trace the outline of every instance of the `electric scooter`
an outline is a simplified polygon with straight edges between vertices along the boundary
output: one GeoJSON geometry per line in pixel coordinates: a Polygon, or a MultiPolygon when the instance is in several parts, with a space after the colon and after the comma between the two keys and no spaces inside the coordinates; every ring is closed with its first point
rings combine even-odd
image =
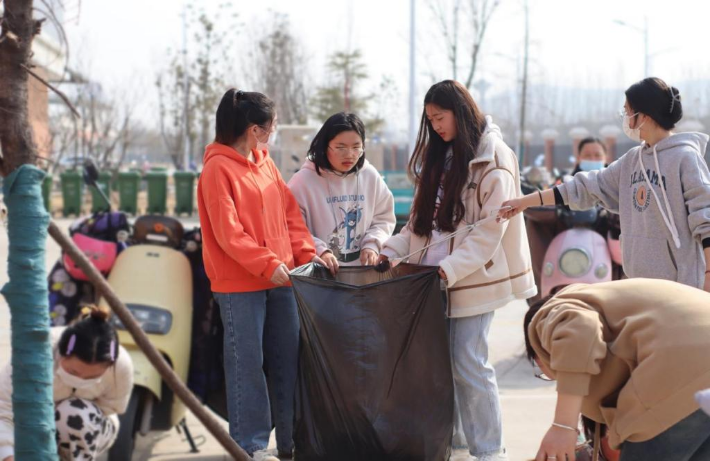
{"type": "MultiPolygon", "coordinates": [[[[126,305],[154,345],[183,381],[187,382],[190,363],[193,313],[193,276],[190,262],[182,250],[184,231],[182,224],[175,218],[149,215],[140,217],[135,221],[129,246],[116,257],[107,279],[115,293],[126,305]]],[[[118,318],[114,316],[112,321],[119,332],[119,340],[130,355],[134,365],[134,386],[126,412],[119,416],[120,426],[117,438],[108,454],[109,461],[131,461],[137,434],[145,435],[150,431],[165,431],[176,427],[184,433],[193,453],[198,451],[185,422],[186,407],[173,393],[127,332],[118,318]]],[[[94,164],[86,164],[85,169],[85,181],[93,187],[99,174],[94,164]]],[[[102,194],[105,201],[110,207],[110,200],[102,194]]],[[[108,306],[104,298],[98,304],[108,306]]]]}
{"type": "Polygon", "coordinates": [[[531,303],[553,292],[556,288],[573,283],[599,283],[623,278],[623,264],[619,239],[620,231],[618,216],[598,207],[583,211],[575,211],[563,206],[542,206],[528,208],[524,213],[528,236],[530,243],[533,268],[539,295],[531,303]]]}
{"type": "MultiPolygon", "coordinates": [[[[134,244],[119,255],[108,277],[108,282],[116,294],[126,305],[154,345],[182,380],[187,383],[190,359],[193,314],[192,271],[187,257],[178,249],[183,231],[181,222],[169,217],[144,216],[137,219],[134,225],[134,244]]],[[[127,461],[131,459],[137,433],[145,435],[150,431],[164,431],[179,426],[185,433],[193,452],[198,452],[185,423],[186,408],[163,381],[160,375],[127,332],[116,316],[111,318],[119,332],[119,341],[131,356],[134,367],[134,388],[126,412],[119,417],[121,423],[117,439],[109,453],[109,461],[127,461]]],[[[99,304],[108,305],[103,298],[99,304]]]]}

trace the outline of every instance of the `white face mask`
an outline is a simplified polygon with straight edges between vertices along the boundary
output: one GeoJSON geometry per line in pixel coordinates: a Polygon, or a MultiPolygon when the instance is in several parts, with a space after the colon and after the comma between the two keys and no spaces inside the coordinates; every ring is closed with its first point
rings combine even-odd
{"type": "Polygon", "coordinates": [[[97,385],[102,381],[102,376],[97,378],[89,379],[84,379],[69,373],[60,364],[57,369],[56,376],[66,385],[74,389],[84,389],[92,387],[97,385]]]}
{"type": "Polygon", "coordinates": [[[644,125],[645,121],[632,130],[630,127],[630,118],[638,115],[638,112],[631,115],[624,115],[622,123],[622,128],[625,134],[631,139],[636,142],[641,142],[642,140],[640,132],[640,128],[644,125]]]}
{"type": "Polygon", "coordinates": [[[267,132],[263,128],[259,126],[259,128],[263,131],[262,136],[264,136],[264,139],[259,139],[259,136],[256,136],[257,144],[257,150],[269,150],[271,143],[272,137],[275,138],[276,132],[276,128],[272,131],[267,132]]]}

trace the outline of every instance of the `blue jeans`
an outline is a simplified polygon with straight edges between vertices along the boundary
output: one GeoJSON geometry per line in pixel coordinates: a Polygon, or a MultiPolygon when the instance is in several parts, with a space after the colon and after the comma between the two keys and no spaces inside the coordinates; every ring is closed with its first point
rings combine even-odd
{"type": "Polygon", "coordinates": [[[620,461],[641,461],[652,460],[675,461],[703,461],[710,460],[710,417],[701,410],[698,410],[657,436],[645,442],[626,442],[622,444],[621,449],[620,461]]]}
{"type": "Polygon", "coordinates": [[[468,447],[471,455],[481,456],[500,452],[503,448],[501,410],[495,371],[488,359],[488,343],[487,339],[494,313],[491,312],[475,316],[449,319],[449,329],[456,404],[455,403],[453,449],[468,447]]]}
{"type": "Polygon", "coordinates": [[[249,455],[268,446],[272,425],[276,427],[276,438],[278,450],[284,453],[291,453],[293,446],[294,395],[298,362],[299,324],[295,299],[291,287],[281,287],[263,291],[225,294],[215,293],[224,326],[224,362],[230,435],[249,455]]]}

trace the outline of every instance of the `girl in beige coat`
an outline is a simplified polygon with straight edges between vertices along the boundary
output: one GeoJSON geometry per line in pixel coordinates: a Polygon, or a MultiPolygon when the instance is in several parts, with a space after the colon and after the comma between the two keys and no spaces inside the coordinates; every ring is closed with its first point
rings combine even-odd
{"type": "Polygon", "coordinates": [[[577,435],[577,423],[581,414],[595,422],[606,425],[610,447],[621,448],[620,461],[705,461],[710,459],[710,417],[701,411],[694,397],[697,392],[710,387],[710,293],[675,282],[655,279],[634,278],[615,282],[572,285],[533,305],[525,316],[524,327],[527,354],[546,376],[557,381],[557,402],[553,422],[541,443],[535,461],[573,460],[577,435]]]}
{"type": "Polygon", "coordinates": [[[504,223],[496,223],[495,217],[503,202],[521,196],[518,164],[514,153],[503,141],[499,130],[490,117],[484,117],[465,87],[457,82],[448,80],[436,84],[428,91],[416,146],[408,168],[416,183],[416,193],[409,221],[401,233],[389,239],[384,245],[380,260],[405,256],[460,230],[455,236],[418,254],[409,262],[438,266],[447,303],[453,371],[458,414],[453,449],[468,448],[468,452],[451,459],[469,460],[473,455],[479,460],[507,459],[503,445],[499,397],[494,369],[488,361],[487,338],[494,310],[515,299],[526,299],[536,294],[523,218],[519,215],[504,223]],[[465,232],[465,227],[492,216],[494,218],[465,232]]]}

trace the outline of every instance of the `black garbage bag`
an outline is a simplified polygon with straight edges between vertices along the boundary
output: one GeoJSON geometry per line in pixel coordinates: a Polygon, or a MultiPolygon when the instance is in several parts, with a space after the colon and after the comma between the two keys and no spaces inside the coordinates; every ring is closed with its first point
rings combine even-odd
{"type": "Polygon", "coordinates": [[[297,269],[291,273],[301,324],[301,338],[294,435],[296,461],[370,461],[374,460],[441,461],[448,459],[453,429],[454,391],[444,311],[436,267],[402,264],[384,274],[367,267],[342,267],[335,278],[322,266],[310,264],[297,269]]]}

